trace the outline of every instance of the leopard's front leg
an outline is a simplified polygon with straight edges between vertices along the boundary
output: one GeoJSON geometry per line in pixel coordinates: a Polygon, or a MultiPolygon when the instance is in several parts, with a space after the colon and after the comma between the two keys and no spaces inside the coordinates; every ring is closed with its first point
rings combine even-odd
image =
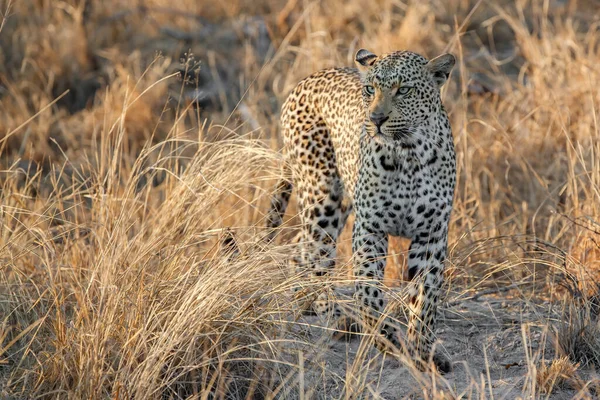
{"type": "MultiPolygon", "coordinates": [[[[446,257],[447,245],[447,232],[448,216],[444,216],[441,220],[435,221],[428,225],[429,229],[414,236],[409,250],[408,269],[411,284],[409,290],[409,320],[407,336],[408,347],[412,357],[417,363],[428,363],[431,356],[438,369],[442,372],[449,372],[451,368],[450,362],[440,353],[431,354],[434,337],[440,291],[443,281],[444,261],[446,257]]],[[[434,213],[440,209],[431,208],[429,212],[434,213]]]]}
{"type": "Polygon", "coordinates": [[[388,240],[388,235],[368,221],[363,213],[357,210],[356,218],[353,231],[352,243],[354,258],[355,291],[354,295],[365,324],[375,326],[381,317],[383,320],[379,331],[395,346],[400,348],[397,329],[393,325],[390,318],[386,316],[382,316],[386,303],[382,289],[382,283],[386,261],[385,257],[387,252],[388,240]]]}

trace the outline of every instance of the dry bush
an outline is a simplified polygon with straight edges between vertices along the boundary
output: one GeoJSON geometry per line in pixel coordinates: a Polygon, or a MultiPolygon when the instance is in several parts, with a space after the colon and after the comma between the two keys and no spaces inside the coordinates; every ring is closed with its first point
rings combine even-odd
{"type": "Polygon", "coordinates": [[[82,398],[94,398],[117,395],[135,398],[152,398],[172,391],[228,393],[247,379],[246,390],[252,378],[262,377],[268,370],[263,366],[279,358],[277,340],[289,313],[289,282],[276,261],[277,249],[235,262],[208,252],[216,242],[215,230],[205,211],[215,208],[223,198],[245,188],[254,178],[266,176],[273,154],[250,140],[203,146],[185,173],[165,185],[163,191],[150,187],[140,192],[135,192],[135,177],[118,176],[114,170],[90,183],[89,200],[71,206],[79,211],[57,220],[52,210],[61,207],[64,199],[51,196],[39,205],[23,192],[3,190],[3,260],[14,259],[2,272],[3,298],[2,307],[4,338],[2,357],[9,368],[4,388],[19,393],[34,388],[33,394],[55,393],[82,398]],[[248,164],[230,164],[230,157],[244,156],[248,164]],[[158,195],[164,196],[163,202],[152,199],[158,195]]]}

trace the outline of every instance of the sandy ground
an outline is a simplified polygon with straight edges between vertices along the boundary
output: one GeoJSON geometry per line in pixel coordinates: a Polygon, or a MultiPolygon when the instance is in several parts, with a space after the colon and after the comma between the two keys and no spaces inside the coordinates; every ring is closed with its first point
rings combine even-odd
{"type": "MultiPolygon", "coordinates": [[[[309,343],[317,343],[316,350],[308,350],[302,354],[304,365],[318,366],[322,373],[307,372],[305,377],[306,398],[382,398],[387,399],[426,398],[422,386],[437,387],[447,396],[442,398],[483,398],[506,399],[531,398],[532,387],[527,378],[532,360],[551,359],[555,355],[552,337],[546,328],[552,325],[552,312],[547,304],[536,304],[516,298],[489,296],[441,307],[438,334],[442,350],[453,360],[453,371],[442,376],[421,375],[421,385],[410,370],[390,356],[383,357],[373,346],[361,346],[361,336],[355,336],[349,340],[334,339],[323,327],[323,322],[316,316],[304,316],[293,329],[309,343]],[[343,380],[348,380],[350,375],[361,376],[362,381],[363,393],[345,393],[343,380]],[[367,368],[369,373],[356,373],[367,368]]],[[[561,399],[572,399],[579,393],[571,382],[555,388],[550,394],[540,393],[535,388],[536,398],[561,399]]],[[[586,381],[596,376],[591,370],[582,369],[579,376],[586,381]]]]}

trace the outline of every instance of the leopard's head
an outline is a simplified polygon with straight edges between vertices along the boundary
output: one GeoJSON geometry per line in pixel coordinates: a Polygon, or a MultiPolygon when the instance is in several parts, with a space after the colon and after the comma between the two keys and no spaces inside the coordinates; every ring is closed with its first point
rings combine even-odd
{"type": "Polygon", "coordinates": [[[441,109],[440,89],[447,80],[455,62],[455,57],[450,54],[444,54],[429,61],[421,55],[407,51],[402,51],[378,56],[366,50],[362,49],[356,53],[355,62],[360,72],[362,84],[362,91],[366,112],[366,119],[365,126],[370,136],[380,136],[386,139],[413,141],[418,128],[424,126],[434,113],[439,113],[441,109]]]}

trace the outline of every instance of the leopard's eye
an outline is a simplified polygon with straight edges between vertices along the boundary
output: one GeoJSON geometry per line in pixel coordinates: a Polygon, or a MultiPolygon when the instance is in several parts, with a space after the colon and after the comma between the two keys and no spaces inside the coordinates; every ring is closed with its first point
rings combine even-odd
{"type": "Polygon", "coordinates": [[[408,94],[413,88],[414,87],[404,86],[402,87],[400,87],[397,92],[397,95],[403,96],[408,94]]]}
{"type": "Polygon", "coordinates": [[[364,89],[367,94],[373,96],[375,92],[375,88],[373,86],[367,85],[364,88],[364,89]]]}

